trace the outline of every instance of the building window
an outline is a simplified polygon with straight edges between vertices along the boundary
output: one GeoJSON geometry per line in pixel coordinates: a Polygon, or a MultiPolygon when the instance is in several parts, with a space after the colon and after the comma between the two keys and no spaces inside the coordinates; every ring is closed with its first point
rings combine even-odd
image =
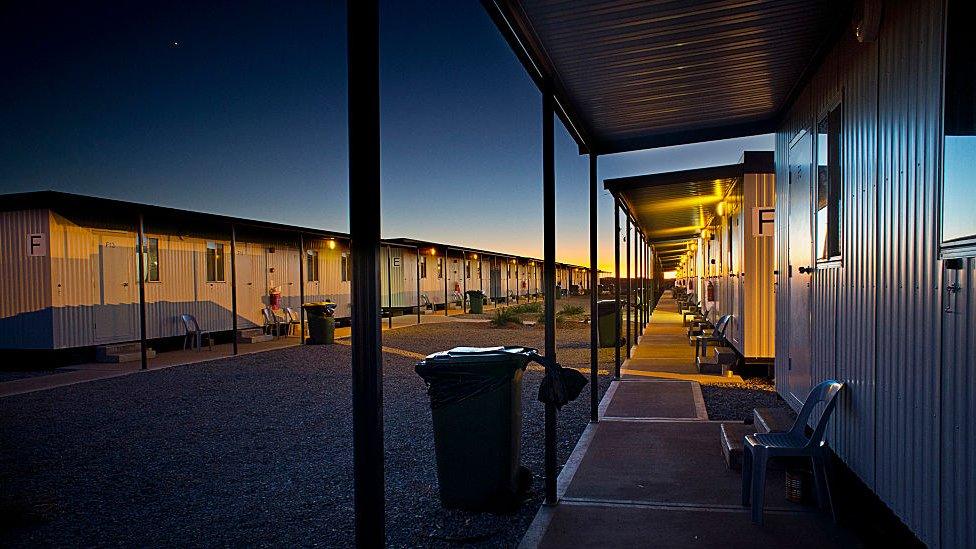
{"type": "Polygon", "coordinates": [[[341,282],[347,282],[350,280],[349,259],[347,254],[343,253],[341,256],[341,282]]]}
{"type": "Polygon", "coordinates": [[[972,197],[976,189],[976,58],[973,54],[976,49],[976,35],[971,28],[970,17],[966,17],[968,2],[961,0],[949,0],[947,8],[945,85],[944,95],[943,189],[942,214],[942,241],[951,244],[976,239],[976,216],[972,212],[972,197]]]}
{"type": "Polygon", "coordinates": [[[143,271],[146,282],[160,282],[159,263],[159,259],[158,238],[147,238],[145,240],[144,256],[143,256],[145,263],[143,271]]]}
{"type": "Polygon", "coordinates": [[[306,264],[307,282],[319,282],[319,255],[318,251],[312,250],[307,250],[306,264]]]}
{"type": "Polygon", "coordinates": [[[838,105],[828,112],[818,124],[817,131],[817,181],[816,216],[817,258],[821,260],[838,259],[841,254],[842,230],[841,224],[843,201],[843,185],[840,169],[840,157],[842,118],[842,107],[838,105]]]}
{"type": "Polygon", "coordinates": [[[207,253],[206,257],[207,263],[207,282],[225,282],[225,268],[224,247],[223,243],[207,242],[207,253]]]}
{"type": "Polygon", "coordinates": [[[427,279],[427,265],[426,256],[420,254],[419,259],[419,265],[420,279],[427,279]]]}
{"type": "Polygon", "coordinates": [[[439,279],[443,278],[443,267],[444,269],[443,262],[443,258],[438,257],[440,258],[437,258],[437,278],[439,279]]]}
{"type": "Polygon", "coordinates": [[[470,280],[471,276],[471,269],[470,260],[465,260],[465,278],[470,280]]]}

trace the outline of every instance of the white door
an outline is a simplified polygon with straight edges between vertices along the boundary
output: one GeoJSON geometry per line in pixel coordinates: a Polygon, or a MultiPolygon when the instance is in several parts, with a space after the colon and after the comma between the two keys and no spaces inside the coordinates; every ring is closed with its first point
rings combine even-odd
{"type": "Polygon", "coordinates": [[[94,340],[99,343],[122,342],[137,339],[138,301],[138,281],[136,275],[136,261],[135,238],[127,234],[106,234],[99,236],[99,291],[94,309],[94,340]]]}
{"type": "Polygon", "coordinates": [[[811,372],[811,276],[813,264],[813,243],[811,229],[811,178],[812,144],[811,134],[807,132],[791,146],[789,153],[790,180],[789,185],[788,270],[787,274],[790,318],[789,331],[788,385],[790,394],[799,404],[804,401],[812,385],[811,372]]]}

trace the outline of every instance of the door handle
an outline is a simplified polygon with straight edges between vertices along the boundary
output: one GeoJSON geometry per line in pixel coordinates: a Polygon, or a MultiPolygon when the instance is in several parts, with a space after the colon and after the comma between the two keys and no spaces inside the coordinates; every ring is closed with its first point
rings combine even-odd
{"type": "Polygon", "coordinates": [[[811,274],[816,270],[812,267],[799,267],[798,271],[802,274],[811,274]]]}

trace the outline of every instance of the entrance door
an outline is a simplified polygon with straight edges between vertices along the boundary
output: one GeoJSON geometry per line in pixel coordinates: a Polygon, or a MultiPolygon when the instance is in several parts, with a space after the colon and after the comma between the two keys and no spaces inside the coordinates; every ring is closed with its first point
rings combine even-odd
{"type": "Polygon", "coordinates": [[[811,229],[811,181],[812,143],[810,132],[806,132],[790,146],[788,162],[790,171],[789,196],[788,270],[790,334],[789,339],[788,385],[790,394],[798,403],[802,403],[811,387],[811,284],[813,260],[813,243],[811,229]]]}
{"type": "Polygon", "coordinates": [[[265,305],[263,299],[266,293],[267,260],[265,248],[256,244],[238,242],[237,247],[237,255],[235,264],[237,284],[237,304],[239,328],[264,325],[261,310],[265,305]]]}
{"type": "Polygon", "coordinates": [[[109,343],[131,341],[137,338],[138,292],[138,282],[135,275],[136,253],[134,236],[127,234],[99,235],[99,275],[100,282],[98,299],[94,308],[94,338],[97,343],[109,343]]]}

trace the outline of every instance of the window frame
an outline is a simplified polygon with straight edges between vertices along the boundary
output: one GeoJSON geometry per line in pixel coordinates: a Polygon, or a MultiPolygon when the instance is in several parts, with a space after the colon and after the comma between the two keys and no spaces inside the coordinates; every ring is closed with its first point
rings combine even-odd
{"type": "Polygon", "coordinates": [[[159,264],[159,238],[155,237],[145,236],[143,260],[143,274],[144,282],[151,283],[157,283],[161,282],[161,278],[159,264]],[[153,266],[152,268],[153,255],[155,255],[156,264],[155,265],[155,278],[153,278],[153,266]]]}
{"type": "Polygon", "coordinates": [[[420,253],[419,258],[419,264],[420,278],[423,280],[427,279],[427,256],[420,253]]]}
{"type": "Polygon", "coordinates": [[[818,115],[813,126],[814,147],[813,164],[815,178],[812,182],[811,204],[812,224],[815,262],[818,267],[842,266],[843,262],[844,239],[845,235],[844,210],[846,202],[846,184],[843,173],[844,95],[842,91],[838,96],[831,100],[818,115]],[[827,122],[827,165],[828,177],[837,177],[836,186],[832,185],[833,181],[829,179],[827,183],[828,198],[826,207],[828,239],[831,220],[830,216],[831,201],[830,193],[833,189],[837,196],[835,203],[836,248],[835,253],[829,253],[827,257],[820,257],[820,229],[818,216],[819,212],[818,206],[820,197],[820,174],[819,169],[821,124],[827,122]],[[832,152],[830,139],[832,135],[836,136],[836,149],[832,152]],[[831,124],[831,119],[836,116],[835,124],[831,124]],[[835,125],[837,126],[836,132],[832,132],[835,125]]]}
{"type": "Polygon", "coordinates": [[[213,241],[207,241],[206,246],[206,283],[226,283],[226,256],[224,243],[213,241]],[[213,276],[211,276],[211,257],[213,257],[213,276]]]}
{"type": "Polygon", "coordinates": [[[340,262],[340,270],[341,282],[345,283],[350,281],[350,262],[348,253],[342,251],[340,262]]]}
{"type": "Polygon", "coordinates": [[[441,279],[444,278],[444,264],[443,257],[437,257],[437,279],[441,279]]]}
{"type": "Polygon", "coordinates": [[[320,256],[317,250],[310,249],[306,251],[306,263],[305,267],[306,273],[306,282],[320,282],[320,256]]]}
{"type": "MultiPolygon", "coordinates": [[[[937,193],[937,205],[938,219],[937,230],[940,258],[961,258],[972,257],[976,252],[976,227],[972,235],[945,240],[944,235],[945,214],[944,207],[946,202],[945,197],[946,186],[945,177],[947,125],[946,126],[947,106],[946,95],[950,93],[949,86],[950,37],[951,33],[950,25],[952,8],[962,4],[961,0],[948,0],[946,4],[943,40],[942,76],[940,102],[940,116],[939,120],[941,137],[938,144],[937,173],[938,188],[937,193]]],[[[976,76],[972,76],[972,84],[976,87],[976,76]]],[[[953,94],[958,90],[952,90],[953,94]]]]}

